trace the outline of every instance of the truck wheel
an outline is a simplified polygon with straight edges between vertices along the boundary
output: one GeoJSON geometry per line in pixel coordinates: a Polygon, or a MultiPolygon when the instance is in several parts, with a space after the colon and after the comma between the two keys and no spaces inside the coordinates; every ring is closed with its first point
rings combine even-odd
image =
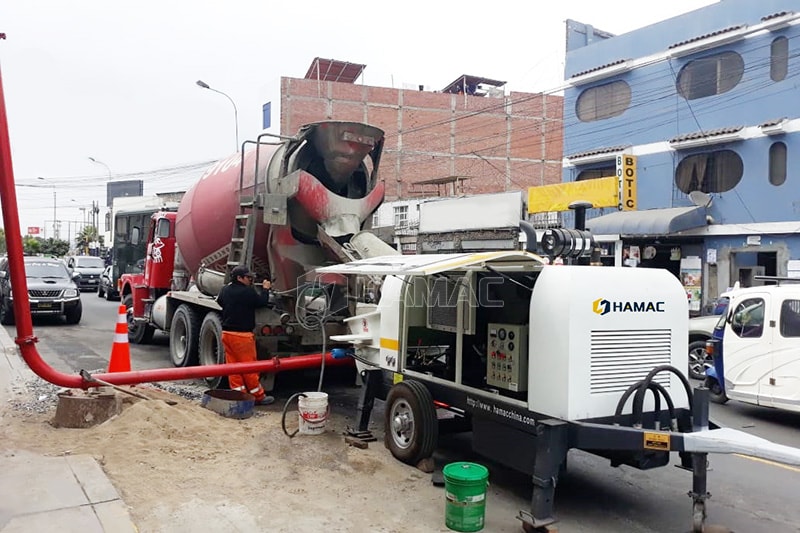
{"type": "Polygon", "coordinates": [[[152,340],[155,330],[152,326],[143,322],[135,322],[133,318],[133,298],[131,294],[127,294],[123,299],[123,303],[126,308],[126,315],[127,319],[129,340],[136,344],[147,344],[152,340]]]}
{"type": "Polygon", "coordinates": [[[728,400],[728,399],[717,379],[709,377],[705,377],[704,386],[709,389],[709,401],[719,404],[725,404],[728,400]]]}
{"type": "Polygon", "coordinates": [[[199,334],[201,322],[201,316],[197,311],[187,304],[181,304],[176,310],[173,316],[170,328],[170,339],[169,344],[171,361],[175,367],[185,367],[197,364],[199,334]]]}
{"type": "Polygon", "coordinates": [[[78,305],[66,311],[65,315],[66,323],[72,325],[77,324],[80,322],[82,315],[82,305],[79,301],[78,305]]]}
{"type": "MultiPolygon", "coordinates": [[[[218,312],[211,311],[207,313],[200,327],[198,347],[198,356],[200,365],[204,365],[225,364],[225,359],[224,348],[222,344],[222,328],[221,319],[218,312]]],[[[203,378],[210,389],[223,388],[227,386],[227,379],[223,376],[216,376],[203,378]]]]}
{"type": "Polygon", "coordinates": [[[436,448],[438,437],[438,423],[431,394],[422,383],[415,381],[404,381],[394,385],[387,396],[385,414],[385,444],[394,457],[407,464],[415,465],[422,459],[430,457],[436,448]]]}
{"type": "Polygon", "coordinates": [[[14,325],[15,321],[14,319],[13,308],[10,302],[4,300],[0,306],[0,324],[5,325],[14,325]]]}

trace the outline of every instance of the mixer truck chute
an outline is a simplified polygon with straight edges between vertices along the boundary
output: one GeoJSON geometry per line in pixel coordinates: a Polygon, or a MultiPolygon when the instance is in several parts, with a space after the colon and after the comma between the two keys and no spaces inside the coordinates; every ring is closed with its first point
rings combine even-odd
{"type": "MultiPolygon", "coordinates": [[[[345,295],[347,279],[339,275],[314,276],[315,267],[352,259],[396,252],[369,233],[372,215],[384,199],[384,185],[378,173],[384,134],[380,129],[361,123],[326,121],[303,126],[295,137],[266,141],[267,134],[245,144],[244,151],[214,164],[184,196],[175,212],[160,211],[152,215],[148,236],[144,273],[122,276],[120,294],[128,309],[129,337],[134,342],[147,343],[156,329],[170,333],[170,357],[176,366],[225,362],[220,339],[220,309],[214,300],[234,265],[247,264],[262,278],[273,280],[274,306],[258,311],[256,336],[260,359],[285,354],[307,353],[319,347],[324,336],[344,332],[342,320],[351,310],[345,295]],[[322,287],[332,305],[322,331],[297,321],[298,296],[307,287],[322,287]]],[[[209,379],[211,386],[219,384],[219,378],[209,379]]]]}

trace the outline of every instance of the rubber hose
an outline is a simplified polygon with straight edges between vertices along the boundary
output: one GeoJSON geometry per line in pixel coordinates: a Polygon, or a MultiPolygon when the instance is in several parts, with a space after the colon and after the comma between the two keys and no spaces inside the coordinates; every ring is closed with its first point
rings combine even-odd
{"type": "Polygon", "coordinates": [[[693,395],[690,385],[687,379],[680,370],[670,365],[660,365],[649,372],[640,385],[634,398],[633,413],[634,420],[641,420],[642,416],[642,412],[644,395],[648,387],[654,376],[663,371],[668,371],[674,373],[681,381],[686,392],[689,405],[692,405],[693,395]]]}
{"type": "Polygon", "coordinates": [[[289,438],[293,438],[299,431],[299,428],[290,434],[287,430],[285,424],[288,408],[292,401],[296,398],[303,397],[307,397],[306,394],[301,392],[302,393],[296,393],[289,398],[284,406],[282,411],[281,424],[283,431],[289,438]]]}
{"type": "MultiPolygon", "coordinates": [[[[668,392],[663,386],[656,382],[652,382],[648,388],[652,391],[658,402],[658,395],[656,394],[656,390],[663,396],[668,408],[670,419],[672,423],[671,426],[674,426],[675,414],[674,403],[668,392]]],[[[622,412],[627,401],[633,392],[639,387],[640,387],[644,380],[641,380],[631,385],[623,394],[617,404],[614,416],[614,424],[619,425],[622,412]]],[[[657,406],[658,411],[660,408],[660,402],[657,406]]],[[[641,419],[637,422],[641,424],[641,419]]],[[[637,423],[635,419],[633,423],[637,423]]]]}

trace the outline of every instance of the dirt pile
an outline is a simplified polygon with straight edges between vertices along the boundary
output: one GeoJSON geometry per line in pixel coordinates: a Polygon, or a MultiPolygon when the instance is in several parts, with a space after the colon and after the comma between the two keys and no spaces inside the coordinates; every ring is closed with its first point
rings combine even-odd
{"type": "MultiPolygon", "coordinates": [[[[55,428],[49,424],[55,411],[55,389],[40,381],[19,386],[11,402],[2,408],[1,449],[23,449],[46,454],[89,454],[98,460],[130,508],[133,519],[141,532],[219,530],[288,532],[307,531],[369,531],[374,532],[447,531],[443,523],[443,495],[441,489],[432,486],[429,475],[395,461],[381,443],[372,443],[366,451],[346,446],[341,435],[346,421],[335,415],[323,435],[288,438],[281,429],[281,404],[258,409],[254,416],[245,420],[227,419],[201,407],[192,394],[176,394],[150,387],[134,388],[155,399],[145,401],[122,394],[123,408],[119,415],[98,426],[85,429],[55,428]],[[161,399],[176,401],[171,406],[161,399]]],[[[296,412],[290,412],[286,426],[296,427],[296,412]]]]}

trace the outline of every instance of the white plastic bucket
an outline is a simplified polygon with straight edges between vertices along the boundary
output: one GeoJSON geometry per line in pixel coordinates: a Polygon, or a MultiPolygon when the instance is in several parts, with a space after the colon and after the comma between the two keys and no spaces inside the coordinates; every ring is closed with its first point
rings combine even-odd
{"type": "Polygon", "coordinates": [[[329,414],[328,397],[327,393],[321,392],[305,392],[303,396],[299,396],[298,400],[299,422],[299,433],[309,435],[318,435],[324,433],[326,424],[329,414]]]}

